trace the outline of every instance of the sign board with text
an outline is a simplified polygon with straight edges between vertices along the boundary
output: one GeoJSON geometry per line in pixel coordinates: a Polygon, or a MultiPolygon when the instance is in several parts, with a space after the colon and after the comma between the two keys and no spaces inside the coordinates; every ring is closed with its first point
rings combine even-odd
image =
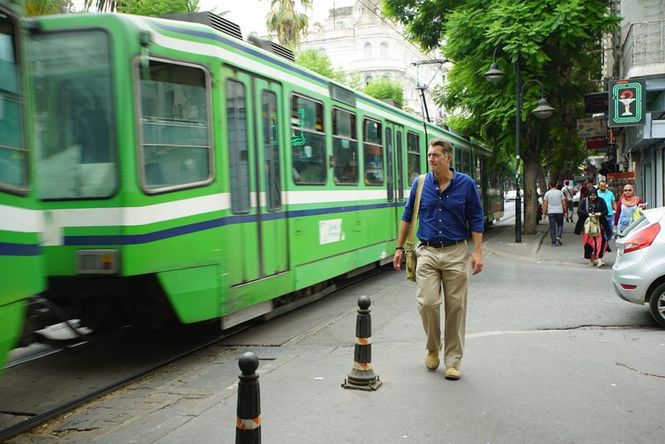
{"type": "Polygon", "coordinates": [[[617,80],[609,82],[609,93],[610,93],[608,126],[613,127],[618,127],[644,125],[645,121],[645,110],[646,86],[644,80],[617,80]]]}

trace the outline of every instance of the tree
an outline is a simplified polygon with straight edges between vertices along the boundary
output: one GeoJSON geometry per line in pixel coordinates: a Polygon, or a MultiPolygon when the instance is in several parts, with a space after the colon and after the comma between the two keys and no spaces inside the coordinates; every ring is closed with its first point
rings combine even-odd
{"type": "MultiPolygon", "coordinates": [[[[295,0],[271,0],[271,9],[266,18],[267,31],[276,33],[280,44],[293,50],[297,49],[300,43],[302,37],[306,32],[308,24],[308,16],[304,13],[295,12],[295,0]]],[[[306,9],[311,8],[312,4],[312,0],[300,0],[301,5],[306,9]]]]}
{"type": "Polygon", "coordinates": [[[57,14],[69,11],[72,7],[72,2],[69,0],[26,0],[25,5],[25,14],[30,17],[37,16],[57,14]]]}
{"type": "Polygon", "coordinates": [[[514,63],[519,62],[521,70],[521,83],[531,80],[542,81],[550,104],[558,110],[550,119],[541,122],[528,113],[536,107],[541,92],[536,83],[529,83],[524,90],[520,155],[524,163],[525,199],[525,232],[534,234],[536,225],[536,178],[542,164],[541,158],[546,146],[551,150],[552,169],[556,171],[571,167],[569,162],[583,159],[582,143],[576,133],[576,120],[583,115],[583,94],[597,90],[601,66],[602,36],[616,27],[619,19],[609,13],[609,0],[526,0],[518,2],[511,0],[387,0],[386,12],[406,23],[409,34],[425,48],[435,47],[445,42],[441,52],[454,62],[448,73],[448,84],[439,101],[455,114],[461,132],[477,136],[505,156],[514,155],[516,97],[514,63]],[[492,85],[483,77],[492,62],[495,48],[499,67],[508,77],[499,85],[492,85]]]}
{"type": "Polygon", "coordinates": [[[198,10],[199,6],[199,0],[84,0],[84,10],[89,11],[94,5],[94,9],[101,12],[117,12],[137,15],[152,16],[160,16],[177,13],[194,12],[198,10]]]}
{"type": "Polygon", "coordinates": [[[343,71],[334,68],[330,59],[324,52],[313,49],[307,49],[297,52],[295,62],[316,72],[340,83],[345,83],[345,76],[343,71]]]}
{"type": "Polygon", "coordinates": [[[380,78],[370,81],[364,88],[365,93],[377,99],[391,99],[400,105],[404,103],[403,92],[403,86],[397,81],[386,78],[380,78]]]}

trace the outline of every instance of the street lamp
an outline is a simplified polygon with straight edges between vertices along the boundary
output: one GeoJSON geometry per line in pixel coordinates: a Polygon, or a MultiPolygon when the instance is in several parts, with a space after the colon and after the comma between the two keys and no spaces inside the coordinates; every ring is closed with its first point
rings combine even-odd
{"type": "MultiPolygon", "coordinates": [[[[520,60],[519,55],[514,65],[516,94],[516,144],[515,142],[516,170],[515,185],[516,189],[515,212],[515,243],[521,243],[522,239],[521,229],[522,221],[521,212],[520,177],[520,151],[521,113],[523,98],[523,92],[526,85],[533,82],[540,84],[541,93],[541,97],[536,108],[530,112],[538,118],[543,119],[550,117],[553,113],[556,110],[548,104],[544,95],[544,87],[541,81],[533,79],[528,80],[520,85],[520,60]]],[[[495,83],[503,79],[506,75],[499,68],[496,62],[496,54],[497,48],[494,49],[493,62],[489,71],[484,74],[488,81],[495,83]]]]}

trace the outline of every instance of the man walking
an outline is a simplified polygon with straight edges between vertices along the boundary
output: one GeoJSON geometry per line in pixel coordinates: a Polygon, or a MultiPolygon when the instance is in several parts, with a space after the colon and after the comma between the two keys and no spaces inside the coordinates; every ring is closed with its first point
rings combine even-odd
{"type": "Polygon", "coordinates": [[[550,189],[544,194],[543,217],[548,217],[549,221],[552,246],[555,247],[562,244],[561,238],[563,233],[563,226],[564,216],[567,215],[567,202],[562,191],[557,189],[556,183],[550,181],[549,185],[550,189]]]}
{"type": "Polygon", "coordinates": [[[605,231],[604,236],[607,244],[606,251],[611,251],[609,245],[609,241],[612,237],[613,233],[614,219],[614,213],[616,209],[616,201],[615,196],[612,191],[608,189],[606,181],[600,181],[599,183],[597,195],[604,200],[606,204],[608,209],[608,213],[606,217],[607,223],[605,226],[605,231]]]}
{"type": "MultiPolygon", "coordinates": [[[[439,355],[441,348],[440,306],[442,301],[441,293],[443,289],[445,312],[444,353],[444,378],[454,380],[461,378],[460,366],[464,347],[469,268],[469,253],[466,242],[468,236],[467,223],[470,229],[474,247],[471,256],[471,269],[473,274],[481,273],[483,265],[482,247],[483,225],[483,212],[477,188],[472,178],[450,168],[452,157],[452,146],[446,141],[436,139],[429,142],[428,163],[430,171],[425,177],[422,189],[417,237],[421,241],[415,252],[418,258],[416,270],[417,302],[423,325],[427,337],[425,365],[430,371],[438,368],[440,361],[439,355]]],[[[403,214],[393,264],[395,270],[401,270],[403,246],[410,229],[418,181],[414,180],[403,214]]]]}
{"type": "Polygon", "coordinates": [[[567,212],[566,221],[573,223],[573,212],[574,214],[573,207],[574,209],[573,200],[574,194],[573,189],[570,185],[570,181],[565,179],[564,183],[564,187],[562,188],[562,192],[567,203],[567,212]]]}

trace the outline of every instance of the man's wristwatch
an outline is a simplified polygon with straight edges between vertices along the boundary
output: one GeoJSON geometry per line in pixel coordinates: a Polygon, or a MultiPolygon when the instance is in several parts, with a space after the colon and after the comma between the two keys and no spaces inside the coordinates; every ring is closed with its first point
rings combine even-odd
{"type": "Polygon", "coordinates": [[[403,250],[403,247],[399,246],[395,247],[396,250],[403,250]]]}

